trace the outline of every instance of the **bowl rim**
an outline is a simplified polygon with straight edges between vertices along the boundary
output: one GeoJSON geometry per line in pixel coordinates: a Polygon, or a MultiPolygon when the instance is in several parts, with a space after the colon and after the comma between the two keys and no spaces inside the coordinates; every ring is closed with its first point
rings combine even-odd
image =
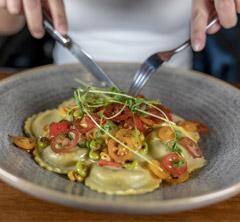
{"type": "MultiPolygon", "coordinates": [[[[240,193],[240,181],[228,187],[209,193],[192,197],[181,198],[161,201],[157,200],[153,200],[144,202],[130,201],[127,204],[123,201],[104,200],[104,205],[102,200],[97,200],[93,198],[70,194],[43,187],[39,185],[12,174],[0,167],[0,179],[14,187],[24,192],[44,200],[73,207],[96,211],[133,213],[140,214],[152,214],[176,212],[184,210],[197,208],[221,201],[240,193]]],[[[31,75],[33,73],[38,72],[42,72],[45,70],[54,70],[63,67],[68,68],[81,67],[80,64],[64,64],[62,65],[49,65],[43,66],[18,73],[0,81],[0,88],[13,82],[31,75]]],[[[190,70],[184,70],[184,75],[194,78],[202,78],[220,84],[224,87],[234,91],[240,95],[240,90],[229,84],[206,74],[190,70]]],[[[165,70],[171,70],[176,73],[183,69],[168,67],[164,67],[165,70]]],[[[99,63],[102,64],[115,64],[119,65],[120,63],[99,63]]],[[[122,64],[134,65],[136,63],[124,63],[122,64]]]]}

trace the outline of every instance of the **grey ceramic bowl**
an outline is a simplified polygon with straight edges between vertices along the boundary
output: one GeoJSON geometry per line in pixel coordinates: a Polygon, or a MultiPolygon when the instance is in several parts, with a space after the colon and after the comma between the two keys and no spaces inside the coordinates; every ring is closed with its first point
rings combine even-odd
{"type": "MultiPolygon", "coordinates": [[[[200,207],[225,199],[236,194],[240,191],[240,171],[239,167],[240,159],[240,91],[220,81],[199,73],[167,68],[162,68],[150,81],[144,89],[144,94],[151,98],[159,98],[165,104],[172,108],[174,112],[187,118],[200,120],[208,124],[211,133],[202,140],[202,145],[208,164],[187,182],[177,186],[163,186],[154,192],[142,195],[130,196],[110,196],[94,192],[78,183],[74,183],[61,176],[43,169],[36,164],[28,153],[17,149],[9,143],[7,134],[21,135],[24,120],[32,114],[54,107],[58,104],[72,95],[72,88],[78,85],[73,79],[77,77],[87,82],[98,82],[79,65],[67,65],[65,66],[49,66],[25,72],[0,82],[0,132],[1,136],[0,147],[0,176],[2,180],[23,191],[46,200],[70,206],[97,211],[135,213],[145,214],[150,213],[160,213],[173,212],[200,207]]],[[[138,66],[133,64],[102,64],[103,69],[124,89],[129,86],[132,75],[138,66]]]]}

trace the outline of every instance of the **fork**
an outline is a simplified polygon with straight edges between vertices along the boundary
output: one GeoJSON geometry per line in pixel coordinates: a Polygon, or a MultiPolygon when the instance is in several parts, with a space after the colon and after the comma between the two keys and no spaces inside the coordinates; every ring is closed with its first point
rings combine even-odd
{"type": "MultiPolygon", "coordinates": [[[[134,76],[129,90],[128,93],[134,96],[138,95],[142,89],[143,87],[150,78],[163,63],[170,60],[172,56],[179,52],[180,52],[190,46],[191,42],[191,40],[189,39],[178,47],[171,50],[167,51],[158,52],[154,54],[147,58],[141,66],[137,71],[134,76]]],[[[218,22],[218,18],[216,17],[206,26],[206,31],[211,27],[217,22],[218,22]]]]}

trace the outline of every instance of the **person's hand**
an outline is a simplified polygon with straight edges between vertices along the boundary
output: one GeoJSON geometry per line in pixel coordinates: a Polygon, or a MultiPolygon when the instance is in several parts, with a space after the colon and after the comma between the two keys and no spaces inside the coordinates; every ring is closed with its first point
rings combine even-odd
{"type": "Polygon", "coordinates": [[[237,13],[240,13],[240,0],[193,0],[192,9],[192,19],[191,36],[192,46],[193,50],[197,51],[201,51],[205,47],[206,39],[206,27],[209,21],[216,15],[220,21],[214,25],[208,30],[207,34],[213,34],[219,31],[221,27],[230,28],[234,27],[237,23],[237,13]]]}
{"type": "Polygon", "coordinates": [[[42,22],[43,18],[42,17],[42,9],[45,8],[50,14],[53,20],[54,26],[60,33],[65,34],[67,33],[67,21],[66,17],[64,4],[63,0],[0,0],[0,8],[4,8],[11,14],[24,14],[26,19],[27,24],[30,31],[35,38],[42,38],[44,35],[44,30],[42,22]]]}

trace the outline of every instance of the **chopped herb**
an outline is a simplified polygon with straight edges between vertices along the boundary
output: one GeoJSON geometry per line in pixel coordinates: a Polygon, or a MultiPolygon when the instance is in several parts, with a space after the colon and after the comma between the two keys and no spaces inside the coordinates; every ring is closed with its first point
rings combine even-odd
{"type": "Polygon", "coordinates": [[[135,101],[136,104],[139,105],[143,103],[145,101],[141,98],[136,98],[135,101]]]}
{"type": "Polygon", "coordinates": [[[182,151],[178,146],[176,140],[172,146],[171,151],[173,152],[177,152],[175,153],[181,154],[182,152],[182,151]]]}
{"type": "Polygon", "coordinates": [[[116,87],[112,87],[110,91],[113,92],[117,92],[117,93],[121,91],[117,88],[116,87]]]}

